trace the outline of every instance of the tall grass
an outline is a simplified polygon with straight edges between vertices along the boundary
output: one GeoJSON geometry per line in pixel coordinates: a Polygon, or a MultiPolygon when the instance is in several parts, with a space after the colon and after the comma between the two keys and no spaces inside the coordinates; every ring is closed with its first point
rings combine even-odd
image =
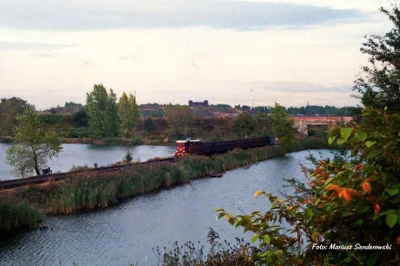
{"type": "Polygon", "coordinates": [[[0,232],[12,230],[21,228],[26,227],[33,228],[37,226],[37,222],[41,220],[42,216],[40,214],[39,209],[28,203],[12,196],[7,197],[3,194],[0,198],[0,232]]]}
{"type": "Polygon", "coordinates": [[[0,231],[6,228],[16,228],[18,224],[27,224],[31,226],[33,221],[39,217],[37,209],[30,206],[38,206],[47,214],[67,214],[84,210],[106,207],[120,200],[163,188],[186,183],[194,179],[205,177],[228,170],[253,164],[271,158],[281,156],[287,153],[303,149],[326,148],[326,144],[318,140],[308,140],[289,146],[270,146],[245,150],[237,149],[223,154],[211,156],[185,156],[177,160],[176,163],[158,162],[143,165],[138,164],[111,172],[83,172],[71,174],[65,180],[53,183],[47,186],[32,186],[13,194],[16,203],[0,203],[0,220],[2,224],[0,231]],[[31,205],[24,203],[28,201],[31,205]]]}

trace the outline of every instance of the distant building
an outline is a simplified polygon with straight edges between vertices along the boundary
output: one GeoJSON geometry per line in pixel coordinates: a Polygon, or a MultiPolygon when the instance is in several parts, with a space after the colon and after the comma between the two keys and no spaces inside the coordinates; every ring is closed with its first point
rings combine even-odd
{"type": "Polygon", "coordinates": [[[208,100],[206,100],[203,102],[194,102],[191,100],[189,100],[189,106],[192,107],[197,106],[208,107],[208,100]]]}

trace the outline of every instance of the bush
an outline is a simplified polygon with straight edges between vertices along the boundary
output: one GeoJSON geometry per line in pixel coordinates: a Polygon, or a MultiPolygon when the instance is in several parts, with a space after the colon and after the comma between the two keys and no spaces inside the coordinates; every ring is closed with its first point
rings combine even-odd
{"type": "Polygon", "coordinates": [[[253,259],[256,264],[278,265],[398,265],[400,261],[400,185],[399,181],[400,157],[400,140],[398,136],[400,129],[400,115],[396,114],[391,115],[367,108],[363,113],[363,123],[359,126],[332,129],[329,134],[329,143],[351,147],[351,156],[337,156],[333,159],[315,161],[316,165],[310,172],[309,181],[305,183],[291,181],[295,193],[282,199],[261,190],[256,192],[254,196],[265,195],[271,203],[271,208],[264,213],[256,211],[249,215],[232,216],[221,209],[217,209],[220,218],[225,216],[232,225],[243,227],[245,231],[253,231],[252,243],[258,241],[261,252],[253,259]],[[386,247],[391,250],[371,249],[367,251],[356,249],[356,244],[363,246],[386,247]],[[332,245],[348,247],[348,250],[332,249],[332,245]],[[326,248],[322,251],[317,249],[317,246],[326,248]]]}
{"type": "Polygon", "coordinates": [[[234,129],[237,134],[242,138],[246,137],[249,135],[250,135],[254,128],[254,122],[252,116],[246,112],[244,112],[238,116],[235,120],[234,125],[234,129]]]}

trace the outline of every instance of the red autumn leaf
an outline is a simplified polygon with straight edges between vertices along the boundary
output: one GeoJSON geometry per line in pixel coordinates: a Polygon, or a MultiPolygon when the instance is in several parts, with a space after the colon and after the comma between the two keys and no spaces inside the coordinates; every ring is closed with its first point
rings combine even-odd
{"type": "Polygon", "coordinates": [[[396,240],[396,242],[399,246],[400,244],[400,236],[398,236],[396,240]]]}
{"type": "Polygon", "coordinates": [[[330,185],[326,188],[328,191],[335,190],[335,191],[339,189],[340,187],[338,185],[332,184],[330,185]]]}
{"type": "Polygon", "coordinates": [[[369,182],[364,182],[361,186],[362,189],[365,193],[370,194],[371,192],[371,186],[369,182]]]}
{"type": "Polygon", "coordinates": [[[352,197],[351,193],[348,193],[350,192],[346,189],[343,189],[342,192],[343,198],[348,202],[350,202],[352,197]]]}

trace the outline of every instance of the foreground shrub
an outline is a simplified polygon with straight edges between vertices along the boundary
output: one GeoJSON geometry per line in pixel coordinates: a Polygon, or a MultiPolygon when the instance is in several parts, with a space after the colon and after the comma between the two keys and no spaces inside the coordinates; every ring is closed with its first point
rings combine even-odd
{"type": "Polygon", "coordinates": [[[396,114],[391,115],[367,108],[363,113],[363,123],[359,126],[343,128],[333,128],[330,132],[329,143],[351,146],[351,156],[336,157],[332,160],[320,160],[311,172],[307,183],[292,182],[295,188],[296,193],[282,199],[260,190],[256,192],[255,196],[263,195],[267,197],[272,206],[267,212],[256,211],[249,215],[232,216],[221,209],[217,209],[220,218],[225,216],[231,224],[255,233],[251,242],[258,242],[260,251],[253,262],[270,265],[398,265],[400,261],[400,148],[400,115],[396,114]]]}

